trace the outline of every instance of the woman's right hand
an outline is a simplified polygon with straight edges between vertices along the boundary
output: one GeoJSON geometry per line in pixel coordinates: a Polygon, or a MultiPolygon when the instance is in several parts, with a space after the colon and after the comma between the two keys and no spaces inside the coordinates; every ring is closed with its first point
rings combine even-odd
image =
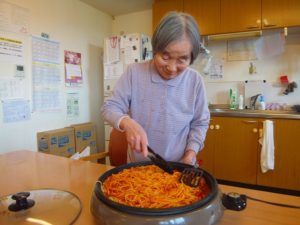
{"type": "Polygon", "coordinates": [[[131,149],[137,151],[137,152],[141,152],[144,156],[145,157],[147,157],[148,153],[147,147],[148,143],[148,141],[146,133],[142,127],[134,120],[128,117],[124,117],[121,121],[119,127],[121,128],[120,129],[124,130],[126,134],[126,138],[129,145],[131,149]]]}

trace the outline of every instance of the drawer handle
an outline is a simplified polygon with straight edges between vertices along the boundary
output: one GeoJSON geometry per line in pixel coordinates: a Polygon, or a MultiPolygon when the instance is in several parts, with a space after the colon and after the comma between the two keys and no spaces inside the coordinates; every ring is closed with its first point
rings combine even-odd
{"type": "Polygon", "coordinates": [[[264,24],[264,27],[276,27],[278,25],[274,24],[264,24]]]}
{"type": "Polygon", "coordinates": [[[259,121],[249,120],[243,120],[244,123],[251,124],[257,123],[259,121]]]}
{"type": "Polygon", "coordinates": [[[258,26],[250,26],[245,28],[249,29],[258,29],[260,27],[258,26]]]}

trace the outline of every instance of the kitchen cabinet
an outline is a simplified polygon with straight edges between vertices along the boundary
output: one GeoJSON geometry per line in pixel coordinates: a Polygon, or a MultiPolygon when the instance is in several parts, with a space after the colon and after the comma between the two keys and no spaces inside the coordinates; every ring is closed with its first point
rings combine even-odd
{"type": "Polygon", "coordinates": [[[204,149],[197,155],[198,159],[203,160],[203,168],[210,172],[218,179],[244,183],[255,184],[256,182],[258,151],[259,127],[259,120],[251,118],[218,117],[212,117],[206,140],[204,149]]]}
{"type": "Polygon", "coordinates": [[[286,1],[278,0],[262,0],[262,28],[264,29],[275,28],[283,27],[296,26],[300,25],[300,18],[299,14],[300,10],[300,1],[298,0],[284,0],[286,1]]]}
{"type": "Polygon", "coordinates": [[[220,0],[221,4],[220,17],[220,27],[221,33],[240,32],[244,31],[259,30],[261,26],[261,0],[251,0],[246,1],[242,0],[220,0]]]}
{"type": "Polygon", "coordinates": [[[262,134],[263,130],[263,124],[264,118],[236,117],[224,117],[212,116],[210,126],[208,130],[204,149],[196,157],[204,162],[202,167],[213,175],[218,179],[223,180],[263,186],[300,191],[300,141],[299,137],[300,131],[300,120],[294,119],[271,119],[274,123],[275,164],[274,170],[270,170],[262,174],[260,160],[261,146],[258,141],[262,134]]]}
{"type": "Polygon", "coordinates": [[[284,27],[299,26],[300,24],[300,19],[299,15],[300,9],[300,0],[288,0],[284,1],[280,0],[253,0],[249,1],[237,0],[221,0],[221,32],[225,33],[256,30],[263,29],[280,28],[284,27]]]}
{"type": "Polygon", "coordinates": [[[201,0],[184,0],[183,5],[183,11],[188,13],[194,16],[198,23],[202,35],[206,35],[222,33],[239,32],[244,31],[259,30],[261,26],[261,0],[244,1],[242,0],[213,0],[209,1],[201,0]]]}
{"type": "Polygon", "coordinates": [[[209,172],[209,173],[214,174],[214,150],[215,136],[216,132],[215,130],[219,129],[219,126],[215,118],[211,118],[209,127],[207,131],[206,137],[204,145],[204,149],[201,150],[197,155],[197,160],[200,160],[200,167],[204,169],[209,172]]]}
{"type": "Polygon", "coordinates": [[[300,120],[274,119],[274,132],[275,154],[275,166],[274,170],[270,170],[265,173],[262,173],[259,166],[257,180],[257,184],[267,186],[296,190],[300,190],[300,140],[299,136],[300,132],[300,120]]]}
{"type": "Polygon", "coordinates": [[[183,9],[183,11],[190,14],[194,17],[198,24],[200,31],[201,35],[206,35],[219,33],[220,31],[220,0],[212,0],[208,1],[202,0],[184,0],[183,9]]]}
{"type": "Polygon", "coordinates": [[[159,21],[166,12],[173,10],[186,12],[194,16],[199,26],[202,35],[207,35],[223,33],[239,32],[256,30],[276,28],[296,26],[300,26],[300,19],[299,15],[300,9],[300,0],[288,0],[284,1],[280,0],[249,0],[245,1],[241,0],[213,0],[209,1],[201,0],[156,0],[153,6],[153,28],[157,25],[159,21]]]}
{"type": "Polygon", "coordinates": [[[159,23],[161,19],[167,12],[172,11],[183,11],[183,0],[155,0],[152,7],[152,24],[153,32],[159,23]]]}

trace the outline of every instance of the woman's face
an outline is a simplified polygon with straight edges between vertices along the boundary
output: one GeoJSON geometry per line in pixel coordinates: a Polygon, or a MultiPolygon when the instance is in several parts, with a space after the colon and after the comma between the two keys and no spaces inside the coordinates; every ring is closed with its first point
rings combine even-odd
{"type": "Polygon", "coordinates": [[[192,46],[189,39],[185,36],[179,40],[171,42],[165,49],[161,52],[156,53],[154,57],[154,64],[158,72],[163,79],[168,80],[172,79],[176,77],[184,70],[188,67],[191,61],[191,58],[192,46]]]}

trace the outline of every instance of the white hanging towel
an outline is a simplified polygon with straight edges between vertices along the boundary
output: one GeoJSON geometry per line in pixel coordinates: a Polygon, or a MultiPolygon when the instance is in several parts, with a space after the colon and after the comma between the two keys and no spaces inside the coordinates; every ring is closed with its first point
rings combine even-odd
{"type": "Polygon", "coordinates": [[[259,141],[262,146],[261,151],[261,169],[263,173],[267,172],[269,170],[274,170],[274,151],[275,149],[274,144],[273,125],[273,121],[269,120],[265,120],[263,123],[263,133],[262,137],[259,141]]]}

